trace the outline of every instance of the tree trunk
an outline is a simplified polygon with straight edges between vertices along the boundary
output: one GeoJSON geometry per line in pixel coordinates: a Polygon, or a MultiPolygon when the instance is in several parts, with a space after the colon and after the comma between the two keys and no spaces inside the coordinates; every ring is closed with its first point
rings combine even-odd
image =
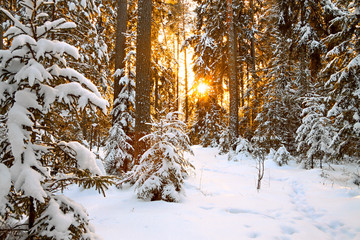
{"type": "MultiPolygon", "coordinates": [[[[250,43],[250,48],[251,62],[250,67],[254,97],[255,105],[252,106],[252,112],[251,117],[252,127],[254,127],[254,123],[258,110],[257,111],[256,101],[258,101],[258,78],[256,72],[256,59],[255,44],[255,40],[254,31],[252,30],[251,32],[250,43]]],[[[254,28],[254,21],[255,23],[254,16],[254,5],[253,0],[249,0],[250,10],[250,17],[251,25],[252,29],[254,28]]]]}
{"type": "Polygon", "coordinates": [[[135,147],[135,157],[137,160],[144,151],[145,145],[139,142],[139,139],[150,131],[150,126],[145,123],[150,123],[150,105],[151,81],[151,30],[152,0],[138,0],[138,16],[137,39],[136,48],[137,52],[136,57],[136,94],[135,135],[136,140],[135,147]]]}
{"type": "Polygon", "coordinates": [[[240,66],[240,97],[241,95],[240,100],[240,106],[243,107],[245,106],[245,98],[244,94],[245,96],[244,80],[243,63],[241,63],[240,66]]]}
{"type": "MultiPolygon", "coordinates": [[[[187,123],[189,119],[189,100],[188,95],[189,91],[188,86],[188,77],[187,58],[187,54],[186,45],[183,49],[184,53],[184,81],[185,87],[184,85],[185,95],[185,123],[187,123]]],[[[184,0],[183,3],[183,12],[182,10],[183,18],[183,23],[182,21],[183,27],[183,39],[186,40],[186,21],[185,6],[186,2],[184,0]]]]}
{"type": "MultiPolygon", "coordinates": [[[[0,14],[0,50],[4,49],[3,42],[3,29],[2,25],[3,21],[3,15],[1,11],[0,14]]],[[[2,4],[2,1],[1,2],[2,4]]]]}
{"type": "MultiPolygon", "coordinates": [[[[308,50],[306,46],[302,45],[298,51],[299,51],[299,60],[300,64],[299,69],[300,73],[299,75],[301,87],[300,88],[300,96],[304,96],[302,95],[310,91],[307,73],[308,67],[308,53],[307,55],[308,50]]],[[[300,16],[300,21],[303,23],[307,21],[306,18],[306,6],[305,4],[301,2],[300,11],[301,9],[300,16]]]]}
{"type": "Polygon", "coordinates": [[[232,0],[227,0],[228,20],[227,18],[228,26],[228,45],[229,57],[228,61],[229,77],[229,84],[230,106],[230,118],[229,123],[230,141],[231,147],[235,141],[238,136],[238,93],[237,88],[238,90],[237,72],[236,65],[237,45],[236,41],[234,25],[233,12],[232,0]]]}
{"type": "Polygon", "coordinates": [[[30,197],[29,202],[29,213],[28,228],[29,232],[28,233],[29,237],[26,239],[31,240],[35,239],[30,235],[30,231],[33,227],[35,223],[36,213],[35,207],[34,205],[34,201],[33,197],[30,197]]]}
{"type": "Polygon", "coordinates": [[[155,93],[155,97],[154,101],[155,107],[155,119],[160,119],[157,117],[159,117],[158,115],[159,111],[159,78],[157,74],[154,79],[155,81],[155,90],[154,88],[155,93]]]}
{"type": "MultiPolygon", "coordinates": [[[[126,51],[125,53],[126,43],[126,39],[125,35],[127,28],[127,0],[118,0],[117,3],[117,17],[116,22],[117,20],[116,31],[115,56],[115,70],[119,70],[118,69],[122,70],[122,74],[119,76],[115,76],[114,83],[114,103],[115,103],[116,98],[117,99],[120,92],[124,86],[120,86],[119,81],[124,75],[125,66],[125,62],[124,62],[126,51]]],[[[117,121],[118,116],[113,115],[113,123],[117,121]]],[[[114,108],[116,107],[115,104],[114,104],[114,108]]]]}
{"type": "Polygon", "coordinates": [[[179,87],[179,71],[180,53],[180,31],[178,31],[177,36],[177,54],[177,63],[176,80],[176,111],[179,111],[180,104],[179,87]]]}

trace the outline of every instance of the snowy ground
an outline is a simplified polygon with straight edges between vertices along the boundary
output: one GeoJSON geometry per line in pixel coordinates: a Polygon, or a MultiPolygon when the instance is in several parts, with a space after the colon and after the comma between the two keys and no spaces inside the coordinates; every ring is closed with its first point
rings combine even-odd
{"type": "Polygon", "coordinates": [[[256,190],[256,173],[255,162],[251,160],[242,160],[238,162],[227,162],[227,156],[219,156],[216,149],[202,148],[195,145],[194,150],[195,156],[190,157],[196,168],[195,174],[186,182],[186,197],[181,203],[151,202],[146,202],[136,199],[132,189],[120,190],[113,188],[108,191],[106,199],[91,190],[81,191],[75,188],[65,193],[70,197],[83,205],[87,208],[97,233],[107,240],[119,240],[123,239],[140,240],[146,239],[169,240],[194,240],[269,239],[308,239],[337,239],[341,240],[352,239],[360,239],[360,189],[349,181],[349,175],[344,167],[335,172],[317,170],[304,170],[293,164],[289,166],[281,167],[276,166],[271,160],[266,161],[266,172],[260,192],[256,190]],[[327,178],[319,176],[325,174],[327,178]]]}

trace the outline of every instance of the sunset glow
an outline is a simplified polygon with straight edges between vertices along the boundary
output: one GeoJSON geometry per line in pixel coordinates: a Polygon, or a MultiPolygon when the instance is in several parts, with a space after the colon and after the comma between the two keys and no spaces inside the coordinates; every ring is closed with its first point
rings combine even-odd
{"type": "Polygon", "coordinates": [[[204,94],[206,93],[208,89],[208,85],[204,83],[200,83],[197,87],[197,92],[203,95],[204,94]]]}

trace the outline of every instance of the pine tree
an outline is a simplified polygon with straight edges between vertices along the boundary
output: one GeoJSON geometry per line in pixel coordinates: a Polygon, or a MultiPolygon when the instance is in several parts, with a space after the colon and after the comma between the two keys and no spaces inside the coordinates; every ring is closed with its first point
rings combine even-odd
{"type": "Polygon", "coordinates": [[[3,220],[7,222],[16,222],[23,236],[28,239],[98,239],[90,223],[85,209],[60,193],[67,186],[75,183],[86,188],[94,187],[102,193],[112,181],[110,177],[101,176],[101,172],[96,163],[94,155],[78,142],[70,141],[60,141],[52,121],[63,117],[66,113],[56,114],[57,110],[66,109],[70,112],[74,110],[81,110],[88,107],[106,112],[107,101],[103,99],[94,84],[77,71],[67,66],[67,59],[78,59],[80,56],[76,48],[64,42],[49,39],[76,26],[62,18],[48,21],[50,15],[46,13],[53,2],[42,0],[22,0],[21,21],[13,16],[5,9],[0,9],[14,24],[6,31],[5,36],[11,43],[10,48],[0,51],[0,84],[1,124],[4,124],[6,137],[1,140],[0,167],[6,182],[1,184],[1,198],[5,197],[6,201],[0,200],[3,220]]]}
{"type": "Polygon", "coordinates": [[[130,178],[134,178],[136,193],[139,198],[149,200],[161,200],[173,202],[179,202],[183,193],[183,184],[185,179],[189,173],[189,169],[193,167],[189,161],[184,157],[184,152],[192,153],[189,143],[189,140],[184,131],[185,124],[178,119],[178,113],[170,113],[158,122],[152,122],[152,132],[141,139],[141,141],[146,141],[150,147],[140,158],[140,164],[134,168],[130,178]]]}

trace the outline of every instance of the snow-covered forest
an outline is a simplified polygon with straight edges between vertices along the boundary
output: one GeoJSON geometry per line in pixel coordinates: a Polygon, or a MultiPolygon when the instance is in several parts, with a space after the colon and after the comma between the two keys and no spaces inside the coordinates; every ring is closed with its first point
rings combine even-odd
{"type": "Polygon", "coordinates": [[[0,0],[0,239],[8,240],[69,239],[195,239],[360,239],[360,0],[55,0],[0,0]]]}

